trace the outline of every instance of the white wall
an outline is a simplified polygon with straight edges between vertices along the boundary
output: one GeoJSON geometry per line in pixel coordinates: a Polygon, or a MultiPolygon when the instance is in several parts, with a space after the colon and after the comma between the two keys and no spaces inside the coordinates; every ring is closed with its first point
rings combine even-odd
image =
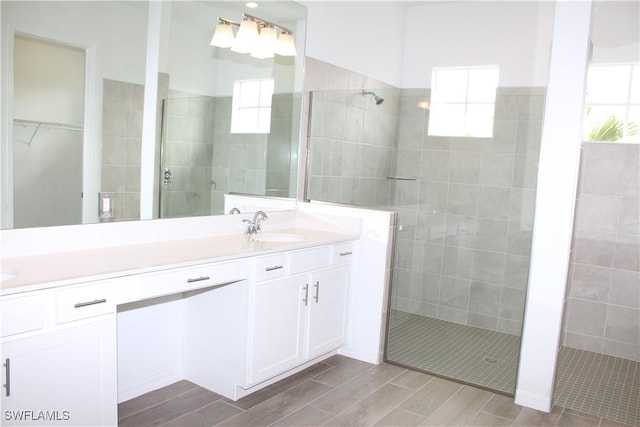
{"type": "Polygon", "coordinates": [[[98,72],[102,77],[134,83],[144,83],[147,18],[147,6],[142,2],[78,2],[74,1],[64,2],[22,2],[18,1],[6,2],[2,1],[3,28],[8,25],[19,32],[84,48],[97,46],[97,60],[98,72]]]}
{"type": "Polygon", "coordinates": [[[405,49],[403,66],[402,87],[430,87],[432,67],[496,65],[500,67],[500,86],[546,86],[549,61],[549,51],[551,46],[554,2],[500,1],[444,2],[426,1],[411,3],[407,9],[405,49]]]}
{"type": "Polygon", "coordinates": [[[431,0],[410,2],[346,2],[309,0],[300,2],[308,7],[307,56],[360,73],[396,86],[405,88],[430,86],[432,67],[499,65],[501,70],[500,86],[546,86],[549,54],[552,36],[553,2],[499,1],[444,2],[431,0]]]}
{"type": "Polygon", "coordinates": [[[322,1],[307,0],[299,2],[308,7],[306,55],[311,57],[360,73],[398,87],[401,83],[401,73],[403,53],[405,13],[403,2],[377,1],[370,2],[322,1]]]}
{"type": "Polygon", "coordinates": [[[640,44],[639,40],[640,32],[640,1],[599,1],[594,4],[593,19],[591,31],[591,38],[593,45],[593,51],[591,61],[595,63],[627,63],[640,61],[640,44]]]}
{"type": "Polygon", "coordinates": [[[83,120],[84,78],[84,51],[60,45],[52,44],[35,39],[24,37],[17,37],[15,42],[14,69],[14,114],[15,118],[81,125],[83,120]]]}

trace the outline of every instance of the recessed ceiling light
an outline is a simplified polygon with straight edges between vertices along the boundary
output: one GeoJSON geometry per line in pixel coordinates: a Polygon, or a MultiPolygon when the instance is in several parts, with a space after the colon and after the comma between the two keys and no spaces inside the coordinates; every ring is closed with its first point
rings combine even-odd
{"type": "Polygon", "coordinates": [[[258,7],[258,3],[254,2],[247,2],[246,5],[246,7],[253,9],[258,7]]]}

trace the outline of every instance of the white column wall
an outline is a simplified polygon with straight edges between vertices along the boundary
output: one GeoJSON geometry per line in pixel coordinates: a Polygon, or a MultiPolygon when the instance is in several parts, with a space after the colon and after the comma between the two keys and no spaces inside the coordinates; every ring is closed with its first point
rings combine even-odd
{"type": "Polygon", "coordinates": [[[572,237],[576,190],[577,186],[588,57],[592,5],[590,0],[577,2],[566,0],[559,0],[556,5],[554,32],[539,163],[535,217],[529,280],[515,402],[521,405],[549,412],[552,406],[552,399],[564,305],[572,237]]]}

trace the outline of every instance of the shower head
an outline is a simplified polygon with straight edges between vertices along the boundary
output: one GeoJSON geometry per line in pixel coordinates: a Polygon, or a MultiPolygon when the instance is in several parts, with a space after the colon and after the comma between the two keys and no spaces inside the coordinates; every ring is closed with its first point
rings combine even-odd
{"type": "Polygon", "coordinates": [[[367,91],[363,90],[362,92],[362,96],[371,95],[374,97],[377,106],[378,105],[382,104],[384,102],[384,98],[381,97],[377,95],[373,92],[371,91],[367,91]]]}

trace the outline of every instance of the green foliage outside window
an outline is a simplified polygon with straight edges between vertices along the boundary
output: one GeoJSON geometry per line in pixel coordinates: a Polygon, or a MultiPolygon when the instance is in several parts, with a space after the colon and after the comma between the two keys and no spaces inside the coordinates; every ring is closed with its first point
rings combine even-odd
{"type": "Polygon", "coordinates": [[[633,122],[628,122],[626,133],[625,135],[625,126],[624,122],[619,120],[614,116],[612,115],[603,123],[594,125],[589,134],[587,140],[590,141],[616,141],[626,136],[632,136],[638,134],[639,130],[637,125],[633,122]]]}

